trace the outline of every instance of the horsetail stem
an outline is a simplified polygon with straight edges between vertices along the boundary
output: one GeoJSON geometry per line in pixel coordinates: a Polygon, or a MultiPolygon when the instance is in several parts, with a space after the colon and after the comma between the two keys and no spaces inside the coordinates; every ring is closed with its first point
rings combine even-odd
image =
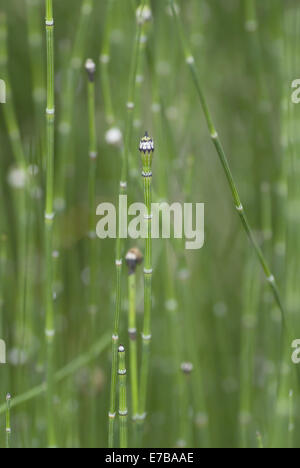
{"type": "Polygon", "coordinates": [[[245,211],[235,182],[230,168],[228,160],[214,124],[198,75],[194,58],[191,52],[184,32],[183,27],[173,0],[169,0],[170,5],[182,46],[187,66],[189,67],[205,118],[210,134],[213,143],[217,152],[231,191],[235,206],[241,220],[244,229],[249,239],[261,265],[267,280],[271,288],[275,300],[282,314],[283,324],[285,321],[285,312],[275,277],[272,273],[261,249],[256,240],[252,229],[250,225],[245,211]]]}
{"type": "Polygon", "coordinates": [[[89,178],[88,182],[89,200],[89,207],[90,211],[89,216],[89,237],[90,241],[89,246],[90,281],[89,308],[90,312],[94,315],[96,307],[96,257],[95,232],[96,218],[95,214],[96,202],[96,180],[97,158],[96,120],[95,116],[96,112],[95,105],[95,81],[96,65],[92,59],[88,59],[85,64],[85,68],[88,76],[88,103],[89,125],[89,178]]]}
{"type": "Polygon", "coordinates": [[[258,445],[258,448],[262,449],[264,448],[262,436],[260,432],[258,430],[256,433],[256,437],[258,445]]]}
{"type": "Polygon", "coordinates": [[[138,413],[139,409],[138,402],[138,370],[137,347],[137,336],[136,313],[136,272],[137,266],[143,262],[143,257],[139,249],[133,248],[126,254],[126,261],[128,268],[128,283],[129,305],[128,327],[130,351],[130,377],[131,385],[133,422],[136,422],[138,418],[138,413]]]}
{"type": "Polygon", "coordinates": [[[289,392],[289,415],[288,434],[289,432],[288,439],[288,448],[292,448],[293,446],[293,440],[295,431],[294,416],[294,393],[292,389],[289,392]]]}
{"type": "Polygon", "coordinates": [[[11,395],[8,393],[6,397],[6,448],[10,448],[11,446],[11,430],[10,413],[11,399],[11,395]]]}
{"type": "Polygon", "coordinates": [[[152,193],[151,189],[152,185],[152,163],[154,148],[154,144],[152,138],[148,136],[147,131],[142,139],[141,138],[139,149],[141,155],[143,168],[142,175],[144,183],[144,200],[146,207],[147,213],[145,216],[145,221],[147,224],[147,233],[145,253],[144,284],[144,321],[142,337],[143,346],[142,349],[142,358],[139,407],[139,418],[142,426],[146,416],[146,408],[147,390],[149,370],[149,358],[151,338],[151,320],[152,298],[152,239],[151,235],[152,225],[152,193]]]}
{"type": "Polygon", "coordinates": [[[110,61],[110,38],[112,26],[112,13],[115,0],[108,0],[107,4],[106,15],[105,28],[103,36],[103,42],[99,59],[101,66],[101,83],[103,92],[103,96],[105,112],[106,121],[108,125],[113,125],[115,122],[115,118],[112,100],[111,89],[108,69],[110,61]]]}
{"type": "MultiPolygon", "coordinates": [[[[136,79],[140,56],[140,41],[143,23],[142,21],[137,21],[137,27],[136,36],[134,45],[133,58],[131,65],[128,94],[128,97],[126,105],[127,109],[127,113],[125,133],[124,142],[124,152],[122,166],[122,181],[126,182],[128,173],[128,161],[130,150],[130,145],[132,136],[133,122],[134,111],[135,107],[136,87],[136,79]]],[[[142,17],[145,4],[146,0],[142,0],[139,9],[141,18],[142,17]]]]}
{"type": "Polygon", "coordinates": [[[254,32],[257,28],[256,11],[255,0],[246,0],[245,7],[245,18],[246,16],[245,25],[245,29],[249,32],[254,32]]]}
{"type": "Polygon", "coordinates": [[[128,420],[127,397],[126,381],[127,379],[126,375],[127,373],[126,368],[125,349],[122,345],[118,348],[119,360],[119,367],[118,371],[119,381],[119,408],[120,430],[120,448],[128,448],[128,429],[127,424],[128,420]]]}
{"type": "Polygon", "coordinates": [[[42,129],[40,116],[42,113],[45,102],[46,92],[44,81],[41,50],[43,41],[42,32],[43,32],[40,21],[40,9],[42,5],[41,0],[26,0],[27,11],[28,31],[28,39],[30,47],[31,75],[32,73],[32,94],[35,110],[35,120],[37,128],[37,135],[42,135],[42,145],[44,142],[44,125],[42,129]]]}
{"type": "Polygon", "coordinates": [[[52,0],[46,0],[46,32],[47,54],[47,107],[46,111],[47,127],[47,148],[46,171],[46,198],[45,221],[46,264],[46,327],[45,331],[46,335],[47,351],[47,417],[48,421],[47,428],[48,447],[55,447],[55,433],[53,404],[54,382],[54,343],[55,329],[53,299],[53,266],[52,247],[53,229],[54,213],[53,209],[54,175],[54,123],[55,109],[54,86],[54,30],[53,7],[52,0]]]}
{"type": "Polygon", "coordinates": [[[58,132],[60,133],[59,144],[59,158],[58,158],[56,183],[57,189],[56,193],[55,206],[57,210],[64,211],[66,204],[66,193],[65,180],[66,172],[69,161],[68,159],[70,152],[69,148],[71,144],[73,113],[75,98],[75,92],[79,73],[82,67],[84,59],[84,49],[85,41],[88,31],[90,19],[93,11],[94,0],[82,0],[79,18],[70,59],[68,65],[66,77],[64,99],[62,107],[61,116],[58,126],[58,132]]]}
{"type": "MultiPolygon", "coordinates": [[[[119,234],[119,226],[117,230],[116,249],[116,296],[114,324],[112,339],[112,364],[111,377],[110,402],[108,436],[108,443],[110,449],[114,444],[114,425],[116,413],[116,392],[118,341],[119,325],[121,306],[121,290],[123,241],[119,234]]],[[[124,148],[122,154],[122,160],[121,179],[119,189],[119,196],[126,195],[127,191],[128,158],[132,133],[134,104],[136,81],[136,77],[139,55],[139,45],[142,25],[138,24],[135,42],[134,51],[129,82],[129,89],[128,93],[125,137],[124,148]]],[[[142,0],[141,7],[144,7],[145,0],[142,0]]],[[[122,210],[119,215],[122,220],[123,215],[122,210]]]]}

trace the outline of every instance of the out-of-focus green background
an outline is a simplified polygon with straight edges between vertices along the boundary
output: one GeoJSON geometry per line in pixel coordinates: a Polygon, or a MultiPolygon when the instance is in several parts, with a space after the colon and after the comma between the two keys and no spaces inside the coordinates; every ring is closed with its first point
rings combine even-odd
{"type": "MultiPolygon", "coordinates": [[[[152,0],[153,19],[147,27],[147,41],[143,56],[144,81],[138,88],[130,162],[129,201],[144,201],[140,180],[139,139],[147,128],[156,142],[153,176],[156,201],[165,194],[168,201],[205,202],[205,247],[199,251],[185,252],[181,242],[154,241],[153,335],[147,424],[143,444],[147,447],[173,447],[182,445],[183,439],[188,447],[256,447],[258,430],[265,446],[297,446],[299,437],[298,388],[290,361],[290,343],[280,349],[281,318],[234,209],[226,180],[208,133],[194,86],[185,63],[175,25],[166,0],[152,0]],[[194,372],[187,378],[182,377],[179,364],[186,361],[193,362],[194,372]],[[153,111],[157,90],[162,110],[158,119],[153,111]],[[174,342],[175,327],[180,328],[180,343],[174,342]],[[176,315],[170,304],[170,300],[177,300],[176,315]],[[278,365],[282,354],[284,358],[283,369],[278,365]]],[[[290,105],[291,82],[298,77],[299,7],[294,0],[256,0],[254,18],[246,0],[178,0],[179,13],[190,41],[201,80],[245,207],[260,244],[274,270],[287,307],[287,318],[297,339],[299,294],[297,284],[299,266],[298,229],[298,108],[290,105]]],[[[107,20],[107,0],[95,0],[87,31],[82,39],[74,65],[74,46],[82,17],[81,0],[54,0],[55,42],[56,134],[55,152],[56,168],[65,165],[64,189],[66,206],[56,215],[54,243],[56,339],[55,344],[55,370],[90,350],[92,343],[104,336],[108,344],[98,357],[56,385],[54,406],[58,444],[62,447],[107,447],[107,420],[110,380],[110,337],[113,323],[115,280],[115,240],[97,240],[97,303],[96,320],[93,326],[88,305],[88,149],[87,80],[83,62],[90,56],[97,64],[96,86],[98,159],[97,174],[97,202],[116,202],[121,168],[120,150],[107,144],[105,137],[110,125],[106,118],[100,57],[107,20]],[[72,102],[70,138],[64,136],[64,111],[72,102]]],[[[2,404],[8,391],[14,398],[43,382],[45,377],[44,306],[44,273],[43,220],[45,185],[45,125],[43,90],[46,86],[46,54],[43,1],[0,0],[0,12],[7,16],[8,67],[0,59],[0,74],[9,84],[8,104],[1,105],[0,131],[1,147],[0,171],[1,297],[0,312],[1,338],[6,340],[8,363],[0,367],[0,394],[2,404]],[[16,188],[12,182],[12,169],[16,164],[13,142],[16,135],[8,132],[4,106],[14,110],[29,171],[25,190],[16,188]],[[16,214],[19,197],[26,199],[22,216],[16,214]]],[[[129,74],[136,28],[135,1],[115,0],[111,19],[109,81],[117,126],[124,132],[129,74]]],[[[41,394],[12,408],[12,445],[16,447],[41,447],[46,445],[46,427],[45,396],[41,394]]],[[[127,282],[124,268],[120,339],[127,347],[127,282]]],[[[143,283],[141,270],[138,279],[138,315],[141,329],[143,308],[143,283]]],[[[5,445],[5,414],[0,415],[0,444],[5,445]]],[[[127,241],[126,247],[132,247],[135,241],[127,241]]],[[[60,187],[56,176],[57,198],[60,187]]],[[[1,34],[0,51],[5,39],[1,34]]]]}

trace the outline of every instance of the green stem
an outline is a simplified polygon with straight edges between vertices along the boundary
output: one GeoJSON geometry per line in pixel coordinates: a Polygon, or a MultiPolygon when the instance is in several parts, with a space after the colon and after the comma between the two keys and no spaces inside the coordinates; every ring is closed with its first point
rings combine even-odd
{"type": "Polygon", "coordinates": [[[46,172],[46,198],[45,221],[46,266],[46,327],[45,331],[46,335],[47,351],[47,417],[48,423],[47,427],[48,437],[48,447],[56,447],[55,436],[54,411],[53,405],[54,387],[54,341],[55,329],[53,299],[53,275],[52,252],[53,223],[54,217],[53,205],[54,169],[54,119],[55,111],[54,88],[54,25],[52,0],[46,0],[46,33],[47,55],[47,108],[46,112],[47,122],[47,149],[46,172]]]}
{"type": "Polygon", "coordinates": [[[96,67],[94,62],[90,59],[86,63],[86,69],[88,73],[88,103],[89,125],[89,177],[88,181],[89,201],[89,251],[90,278],[89,297],[89,310],[93,317],[97,308],[96,301],[96,236],[95,234],[96,218],[95,214],[96,210],[96,181],[97,159],[96,117],[95,98],[95,75],[96,67]]]}
{"type": "Polygon", "coordinates": [[[128,279],[129,301],[129,319],[128,323],[129,327],[130,360],[130,379],[131,383],[132,405],[133,421],[136,422],[138,415],[138,373],[137,350],[137,336],[136,313],[136,273],[132,273],[134,274],[129,274],[128,279]]]}
{"type": "Polygon", "coordinates": [[[126,379],[127,381],[126,373],[125,348],[121,345],[118,350],[119,358],[119,368],[118,372],[119,380],[119,408],[120,430],[120,448],[128,448],[128,430],[127,423],[128,417],[127,400],[126,379]]]}
{"type": "Polygon", "coordinates": [[[213,122],[209,108],[206,101],[205,95],[202,89],[195,64],[195,60],[191,52],[186,39],[180,19],[174,5],[174,0],[169,0],[172,11],[185,56],[186,63],[191,72],[194,83],[204,114],[211,138],[218,155],[224,171],[233,197],[234,203],[245,231],[249,239],[261,265],[267,280],[272,290],[276,302],[282,314],[283,322],[285,313],[281,298],[275,278],[270,269],[261,249],[256,240],[250,225],[240,198],[239,193],[232,174],[227,157],[213,122]]]}
{"type": "Polygon", "coordinates": [[[151,321],[152,299],[152,239],[151,235],[152,225],[152,194],[151,190],[152,184],[152,162],[154,147],[152,139],[146,133],[140,144],[140,150],[142,158],[143,168],[142,174],[144,182],[144,201],[146,208],[146,213],[145,220],[147,224],[147,234],[145,250],[144,286],[144,321],[142,337],[142,358],[141,371],[140,390],[139,413],[139,419],[142,429],[146,416],[146,410],[147,392],[149,372],[149,361],[151,338],[151,321]]]}
{"type": "Polygon", "coordinates": [[[115,122],[115,117],[113,107],[109,74],[110,50],[110,40],[112,25],[112,21],[113,17],[112,13],[115,0],[108,0],[107,5],[106,15],[105,28],[103,36],[103,42],[99,59],[101,64],[101,83],[103,92],[103,96],[105,113],[106,121],[108,125],[113,125],[115,122]]]}
{"type": "Polygon", "coordinates": [[[6,399],[6,448],[10,448],[11,446],[11,432],[10,413],[11,399],[11,395],[9,394],[7,394],[6,399]]]}
{"type": "MultiPolygon", "coordinates": [[[[116,413],[116,388],[118,357],[119,325],[121,306],[121,289],[122,267],[123,243],[118,229],[116,244],[116,300],[113,332],[112,339],[112,363],[111,378],[110,401],[108,437],[108,443],[110,449],[114,446],[114,425],[116,413]]],[[[136,77],[139,55],[139,46],[141,31],[140,23],[137,28],[136,38],[130,76],[127,106],[125,141],[122,157],[122,161],[121,178],[119,192],[119,196],[126,195],[127,191],[128,161],[132,133],[133,115],[135,95],[136,77]]],[[[124,213],[120,212],[118,216],[122,219],[124,213]]],[[[142,8],[143,8],[145,0],[142,0],[142,8]]]]}

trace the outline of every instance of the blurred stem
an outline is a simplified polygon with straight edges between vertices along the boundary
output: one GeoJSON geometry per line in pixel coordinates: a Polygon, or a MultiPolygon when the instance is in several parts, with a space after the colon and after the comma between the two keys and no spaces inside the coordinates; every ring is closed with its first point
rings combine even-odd
{"type": "Polygon", "coordinates": [[[52,0],[46,0],[46,32],[47,54],[47,108],[46,112],[47,120],[47,151],[46,174],[46,198],[45,221],[46,264],[46,327],[45,331],[46,335],[47,351],[47,417],[48,423],[47,427],[48,437],[48,447],[52,448],[56,446],[53,402],[54,392],[54,343],[55,329],[53,299],[53,280],[52,247],[53,223],[54,218],[53,203],[54,171],[54,118],[55,114],[54,91],[54,25],[52,0]]]}
{"type": "Polygon", "coordinates": [[[74,96],[79,73],[82,67],[84,52],[85,39],[88,32],[89,24],[93,9],[94,0],[83,0],[81,6],[79,17],[79,22],[77,26],[73,47],[68,68],[67,67],[66,79],[64,84],[65,88],[62,105],[61,117],[58,127],[60,135],[59,141],[60,145],[56,180],[57,180],[56,208],[62,211],[65,209],[66,202],[67,188],[65,185],[65,179],[68,165],[70,162],[69,155],[74,153],[69,149],[72,145],[71,139],[72,133],[73,111],[74,102],[76,101],[74,96]]]}
{"type": "Polygon", "coordinates": [[[119,357],[119,368],[118,372],[119,378],[119,408],[120,430],[120,448],[128,448],[128,426],[127,428],[128,420],[127,397],[126,380],[127,382],[126,372],[127,374],[126,367],[125,350],[123,346],[120,346],[118,351],[119,357]]]}
{"type": "Polygon", "coordinates": [[[89,309],[91,314],[94,315],[97,307],[96,300],[96,260],[97,262],[96,253],[96,236],[95,232],[96,220],[96,185],[97,153],[96,122],[95,93],[95,70],[88,79],[88,103],[89,125],[89,178],[88,182],[89,198],[89,255],[90,275],[89,298],[89,309]]]}
{"type": "Polygon", "coordinates": [[[11,398],[10,394],[7,394],[6,399],[6,448],[11,448],[11,429],[10,414],[11,398]]]}
{"type": "Polygon", "coordinates": [[[40,139],[43,150],[44,140],[44,127],[42,124],[42,119],[40,118],[43,112],[43,107],[45,103],[46,90],[44,85],[42,47],[43,42],[42,29],[40,18],[42,0],[26,0],[28,28],[28,39],[30,47],[31,72],[32,76],[32,94],[35,110],[36,138],[40,139]]]}
{"type": "Polygon", "coordinates": [[[135,427],[138,414],[138,371],[137,348],[137,335],[136,312],[136,272],[128,275],[129,308],[129,318],[128,322],[129,330],[130,360],[130,377],[131,383],[132,405],[132,417],[135,427]]]}
{"type": "Polygon", "coordinates": [[[110,81],[109,74],[110,52],[110,39],[112,27],[113,11],[115,0],[108,0],[107,3],[106,16],[105,27],[103,36],[103,40],[101,52],[99,59],[101,64],[101,82],[103,93],[104,105],[106,121],[107,125],[114,125],[115,121],[115,118],[112,100],[110,81]]]}

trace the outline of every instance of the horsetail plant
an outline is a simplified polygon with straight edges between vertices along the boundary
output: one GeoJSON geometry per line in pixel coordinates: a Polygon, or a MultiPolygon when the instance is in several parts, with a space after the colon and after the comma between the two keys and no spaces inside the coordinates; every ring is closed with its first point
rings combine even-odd
{"type": "Polygon", "coordinates": [[[53,231],[54,211],[53,204],[54,182],[54,131],[55,109],[54,84],[54,28],[53,7],[52,0],[45,0],[46,12],[46,32],[47,54],[47,106],[46,111],[47,129],[47,133],[46,137],[47,141],[46,178],[46,198],[45,221],[46,266],[46,327],[45,331],[46,335],[47,351],[47,427],[48,447],[56,447],[55,435],[53,403],[54,383],[54,346],[55,326],[54,315],[53,292],[53,258],[52,253],[53,231]]]}
{"type": "Polygon", "coordinates": [[[95,198],[96,186],[97,152],[96,125],[95,112],[95,79],[96,67],[95,63],[92,59],[88,59],[84,65],[88,75],[88,103],[89,125],[89,179],[88,184],[90,213],[89,214],[89,231],[88,235],[90,240],[89,247],[90,279],[89,309],[91,314],[94,315],[96,308],[96,264],[95,239],[96,237],[95,232],[96,218],[95,214],[96,200],[95,198]]]}
{"type": "Polygon", "coordinates": [[[11,446],[11,430],[10,413],[11,399],[11,395],[8,393],[6,397],[6,448],[10,448],[11,446]]]}
{"type": "Polygon", "coordinates": [[[145,254],[144,283],[144,321],[142,337],[142,357],[140,389],[139,414],[139,420],[142,427],[146,416],[146,408],[147,392],[149,369],[149,360],[151,337],[151,320],[152,298],[152,205],[152,164],[154,149],[154,143],[152,138],[146,132],[144,137],[141,139],[139,149],[141,155],[143,168],[142,175],[144,183],[144,200],[147,211],[145,215],[145,221],[147,224],[147,232],[145,254]]]}
{"type": "Polygon", "coordinates": [[[132,418],[135,424],[137,422],[139,409],[138,392],[138,370],[137,347],[137,336],[136,313],[136,272],[137,266],[143,262],[143,257],[139,249],[134,248],[129,250],[126,256],[126,261],[128,269],[128,286],[129,304],[128,327],[130,351],[130,376],[132,400],[132,418]]]}
{"type": "Polygon", "coordinates": [[[61,116],[58,126],[58,130],[60,134],[59,143],[59,155],[57,169],[57,190],[55,200],[55,207],[57,211],[63,211],[66,206],[66,195],[65,178],[67,167],[69,162],[68,157],[70,150],[72,130],[73,112],[75,99],[74,97],[79,73],[82,67],[84,60],[84,48],[94,4],[94,0],[82,0],[78,24],[76,29],[76,33],[70,58],[67,70],[65,85],[66,89],[63,102],[61,116]]]}
{"type": "Polygon", "coordinates": [[[108,0],[107,4],[106,15],[105,28],[103,36],[103,42],[99,59],[101,66],[101,82],[103,93],[104,106],[105,110],[106,122],[109,126],[114,125],[115,121],[115,118],[112,100],[111,89],[109,75],[110,49],[110,40],[112,25],[112,21],[113,17],[112,13],[115,0],[108,0]]]}
{"type": "MultiPolygon", "coordinates": [[[[122,238],[120,234],[118,225],[116,244],[116,258],[115,262],[116,268],[116,295],[115,308],[114,323],[112,339],[112,363],[111,378],[110,401],[109,417],[108,438],[108,443],[110,449],[114,444],[114,423],[116,415],[116,390],[117,368],[117,358],[119,325],[121,306],[121,286],[123,245],[122,238]]],[[[122,152],[122,158],[121,179],[119,187],[119,196],[126,195],[127,191],[128,163],[133,124],[133,117],[136,83],[136,79],[139,57],[139,47],[141,32],[141,24],[138,23],[135,42],[129,82],[128,98],[126,106],[127,110],[124,148],[122,152]]],[[[145,0],[142,0],[141,5],[143,11],[145,0]]],[[[124,213],[120,212],[120,218],[124,217],[124,213]]]]}
{"type": "Polygon", "coordinates": [[[263,253],[257,241],[250,225],[239,194],[227,157],[214,124],[197,71],[194,57],[191,52],[188,42],[185,35],[181,21],[173,0],[169,0],[169,2],[185,57],[186,63],[190,70],[199,99],[210,134],[211,138],[216,150],[227,179],[234,202],[237,211],[241,220],[244,229],[249,239],[261,265],[267,280],[270,285],[275,300],[282,314],[282,320],[285,325],[285,311],[275,277],[272,273],[263,253]]]}
{"type": "Polygon", "coordinates": [[[120,448],[128,448],[128,429],[127,425],[128,419],[127,398],[127,394],[126,383],[127,379],[126,375],[127,373],[126,368],[125,349],[122,345],[118,347],[119,361],[119,367],[118,371],[119,381],[119,408],[120,430],[120,448]]]}
{"type": "Polygon", "coordinates": [[[40,10],[42,5],[41,0],[26,0],[28,28],[28,39],[30,47],[30,52],[31,70],[33,87],[32,88],[32,94],[35,110],[35,119],[37,130],[37,136],[42,137],[41,143],[43,146],[44,140],[44,126],[41,125],[40,115],[42,114],[43,107],[45,103],[46,91],[44,81],[41,50],[43,41],[42,31],[42,26],[40,22],[40,10]]]}

